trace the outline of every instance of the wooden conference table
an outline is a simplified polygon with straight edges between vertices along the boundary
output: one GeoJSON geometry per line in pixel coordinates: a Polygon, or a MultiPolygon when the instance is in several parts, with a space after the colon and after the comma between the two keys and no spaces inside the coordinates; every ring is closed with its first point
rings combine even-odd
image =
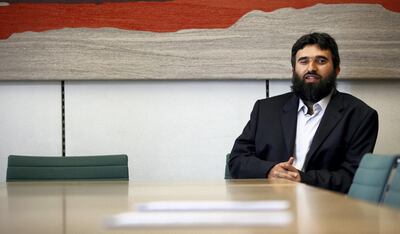
{"type": "Polygon", "coordinates": [[[329,233],[375,233],[400,233],[400,211],[384,207],[380,207],[350,198],[344,195],[312,187],[302,184],[287,182],[280,180],[223,180],[214,182],[169,183],[165,182],[58,182],[22,182],[0,183],[0,233],[5,234],[29,233],[54,234],[125,233],[225,233],[233,234],[238,233],[301,233],[307,234],[316,233],[320,234],[329,233]],[[266,200],[287,200],[290,204],[288,211],[294,218],[288,223],[281,226],[230,226],[208,227],[201,226],[185,227],[158,227],[136,228],[108,228],[103,224],[106,218],[120,213],[132,211],[135,204],[160,200],[199,201],[243,201],[266,200]]]}

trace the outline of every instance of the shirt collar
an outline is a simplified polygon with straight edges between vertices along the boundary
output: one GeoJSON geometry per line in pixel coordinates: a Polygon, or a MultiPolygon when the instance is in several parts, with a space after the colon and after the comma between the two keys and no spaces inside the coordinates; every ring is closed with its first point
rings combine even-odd
{"type": "MultiPolygon", "coordinates": [[[[314,109],[315,109],[316,106],[319,106],[323,112],[324,111],[325,111],[331,99],[333,92],[333,90],[332,90],[329,95],[328,95],[322,99],[318,102],[313,105],[314,109]]],[[[298,112],[302,110],[304,114],[306,114],[308,109],[308,107],[306,106],[301,98],[299,98],[298,112]]]]}

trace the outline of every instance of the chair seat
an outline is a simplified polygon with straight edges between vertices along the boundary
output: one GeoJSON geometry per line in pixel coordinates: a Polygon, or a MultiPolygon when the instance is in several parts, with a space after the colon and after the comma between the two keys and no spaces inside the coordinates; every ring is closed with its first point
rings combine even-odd
{"type": "Polygon", "coordinates": [[[348,195],[354,198],[363,200],[377,204],[381,202],[386,186],[389,176],[396,161],[396,156],[392,155],[384,155],[366,154],[362,159],[354,177],[353,182],[350,188],[348,195]]]}
{"type": "Polygon", "coordinates": [[[390,207],[395,208],[400,208],[400,166],[398,162],[397,164],[397,168],[395,172],[395,174],[387,192],[384,198],[383,204],[390,207]]]}
{"type": "Polygon", "coordinates": [[[228,163],[230,158],[230,154],[228,154],[226,155],[225,170],[225,174],[224,179],[232,179],[232,177],[229,170],[228,163]]]}

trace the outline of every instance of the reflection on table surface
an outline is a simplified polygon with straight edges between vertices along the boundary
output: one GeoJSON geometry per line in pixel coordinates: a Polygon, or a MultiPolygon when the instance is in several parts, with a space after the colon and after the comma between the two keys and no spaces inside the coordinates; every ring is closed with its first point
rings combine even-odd
{"type": "Polygon", "coordinates": [[[399,233],[400,211],[384,207],[380,207],[350,198],[344,195],[301,184],[278,180],[223,180],[214,182],[125,182],[115,181],[103,182],[99,181],[93,182],[17,182],[0,184],[0,233],[47,233],[58,234],[93,233],[240,233],[339,233],[399,233]],[[105,218],[124,212],[133,211],[135,204],[144,202],[169,200],[178,201],[242,201],[265,200],[286,200],[290,202],[289,212],[293,215],[293,220],[288,225],[281,227],[208,227],[117,229],[109,229],[104,226],[105,218]]]}

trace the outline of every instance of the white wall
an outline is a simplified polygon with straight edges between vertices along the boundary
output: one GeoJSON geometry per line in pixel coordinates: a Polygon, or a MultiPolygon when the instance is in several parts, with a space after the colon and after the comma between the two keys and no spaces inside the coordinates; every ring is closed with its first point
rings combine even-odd
{"type": "MultiPolygon", "coordinates": [[[[66,108],[66,147],[67,155],[126,153],[129,157],[131,180],[211,180],[224,178],[225,154],[230,151],[235,139],[241,132],[248,119],[255,100],[265,97],[265,81],[66,81],[65,86],[66,108]]],[[[61,155],[61,91],[60,82],[41,82],[0,82],[0,181],[5,181],[8,154],[53,155],[61,155]]],[[[380,119],[380,130],[375,153],[400,153],[400,91],[400,81],[339,81],[339,90],[351,93],[359,97],[378,111],[380,119]]],[[[276,81],[270,81],[270,97],[290,90],[290,81],[276,81]]]]}
{"type": "Polygon", "coordinates": [[[40,155],[60,155],[61,149],[61,95],[60,82],[43,82],[0,82],[0,182],[5,181],[8,155],[13,154],[40,155]]]}
{"type": "Polygon", "coordinates": [[[265,81],[154,81],[86,82],[72,81],[66,83],[66,136],[66,147],[67,155],[97,154],[125,153],[129,155],[130,177],[136,180],[210,180],[224,177],[225,156],[231,149],[234,139],[239,135],[248,119],[254,100],[265,97],[265,81]]]}

